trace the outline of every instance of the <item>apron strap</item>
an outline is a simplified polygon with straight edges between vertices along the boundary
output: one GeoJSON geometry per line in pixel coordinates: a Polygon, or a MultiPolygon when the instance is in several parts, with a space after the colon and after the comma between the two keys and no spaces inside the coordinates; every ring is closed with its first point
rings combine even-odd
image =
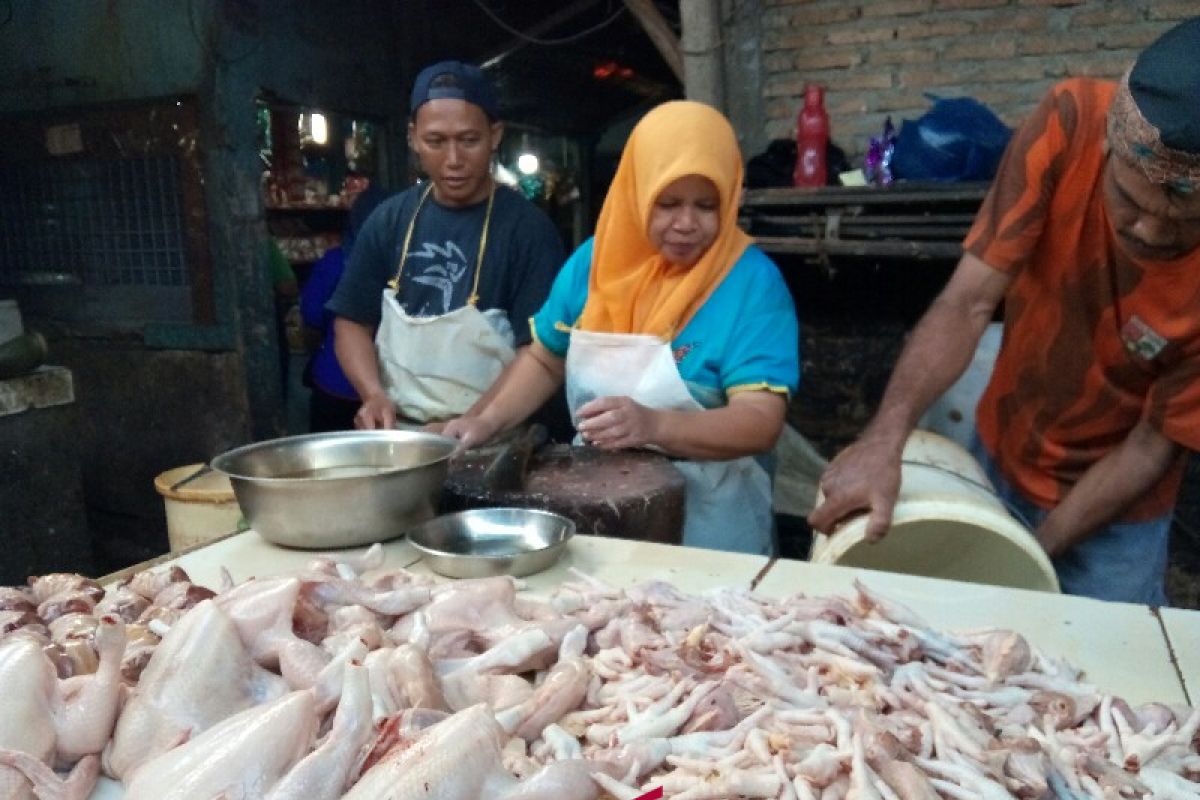
{"type": "MultiPolygon", "coordinates": [[[[484,256],[486,248],[494,204],[496,184],[492,179],[477,255],[472,287],[466,303],[476,307],[479,299],[479,286],[484,256]]],[[[388,283],[388,287],[394,291],[398,300],[401,276],[406,264],[412,237],[419,214],[434,186],[431,179],[429,184],[422,194],[406,229],[399,265],[394,276],[388,283]]]]}

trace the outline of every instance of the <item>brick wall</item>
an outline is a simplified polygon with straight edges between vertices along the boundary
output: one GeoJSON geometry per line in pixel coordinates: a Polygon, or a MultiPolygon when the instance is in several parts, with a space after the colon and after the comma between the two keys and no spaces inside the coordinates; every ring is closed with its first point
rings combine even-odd
{"type": "Polygon", "coordinates": [[[763,24],[764,93],[768,138],[792,137],[805,83],[813,80],[825,86],[833,141],[857,156],[865,151],[869,137],[878,133],[887,114],[896,122],[917,117],[930,107],[925,91],[948,97],[971,96],[991,107],[1010,125],[1016,125],[1053,83],[1071,76],[1119,77],[1141,49],[1178,21],[1200,13],[1199,0],[857,0],[765,0],[766,14],[763,24]]]}

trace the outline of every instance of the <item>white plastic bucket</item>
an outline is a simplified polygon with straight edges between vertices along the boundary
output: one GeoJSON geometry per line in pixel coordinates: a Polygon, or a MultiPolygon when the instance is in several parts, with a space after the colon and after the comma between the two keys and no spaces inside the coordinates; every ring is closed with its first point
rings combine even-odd
{"type": "Polygon", "coordinates": [[[903,455],[901,487],[890,531],[878,544],[865,542],[866,514],[843,523],[832,536],[815,534],[811,556],[813,563],[826,563],[1018,588],[1055,592],[1061,591],[1050,559],[1025,526],[1008,512],[978,463],[964,448],[947,438],[927,431],[915,431],[906,444],[903,455]]]}
{"type": "Polygon", "coordinates": [[[964,448],[969,448],[975,429],[975,410],[992,374],[1002,341],[1003,323],[991,323],[986,328],[977,346],[970,363],[959,379],[936,400],[918,422],[918,428],[936,433],[951,439],[964,448]]]}
{"type": "Polygon", "coordinates": [[[775,448],[776,462],[773,492],[773,510],[777,513],[805,517],[812,511],[817,499],[819,481],[828,463],[802,434],[790,425],[785,425],[775,448]]]}
{"type": "Polygon", "coordinates": [[[228,477],[222,473],[210,472],[175,489],[170,487],[200,470],[204,464],[192,464],[165,471],[155,478],[155,488],[163,498],[166,513],[168,538],[171,551],[176,551],[209,541],[238,530],[241,525],[242,515],[228,477]]]}

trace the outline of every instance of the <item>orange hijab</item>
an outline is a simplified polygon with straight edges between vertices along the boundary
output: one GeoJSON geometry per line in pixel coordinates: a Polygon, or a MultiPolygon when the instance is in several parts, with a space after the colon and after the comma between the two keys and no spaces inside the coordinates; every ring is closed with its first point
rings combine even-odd
{"type": "Polygon", "coordinates": [[[743,171],[741,155],[732,126],[719,111],[702,103],[676,100],[656,107],[639,122],[630,135],[598,219],[587,301],[578,323],[581,329],[601,332],[654,334],[668,341],[683,329],[753,240],[736,226],[743,171]],[[720,226],[716,240],[692,268],[677,266],[663,257],[646,236],[651,210],[658,195],[673,181],[689,175],[700,175],[712,181],[720,193],[720,226]]]}

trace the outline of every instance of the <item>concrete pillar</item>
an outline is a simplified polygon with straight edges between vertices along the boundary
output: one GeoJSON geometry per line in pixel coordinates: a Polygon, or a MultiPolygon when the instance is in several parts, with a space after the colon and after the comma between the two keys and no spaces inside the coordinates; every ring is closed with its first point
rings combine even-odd
{"type": "Polygon", "coordinates": [[[681,48],[683,57],[685,93],[687,98],[708,104],[725,112],[725,101],[721,22],[719,0],[680,0],[681,28],[681,48]]]}

